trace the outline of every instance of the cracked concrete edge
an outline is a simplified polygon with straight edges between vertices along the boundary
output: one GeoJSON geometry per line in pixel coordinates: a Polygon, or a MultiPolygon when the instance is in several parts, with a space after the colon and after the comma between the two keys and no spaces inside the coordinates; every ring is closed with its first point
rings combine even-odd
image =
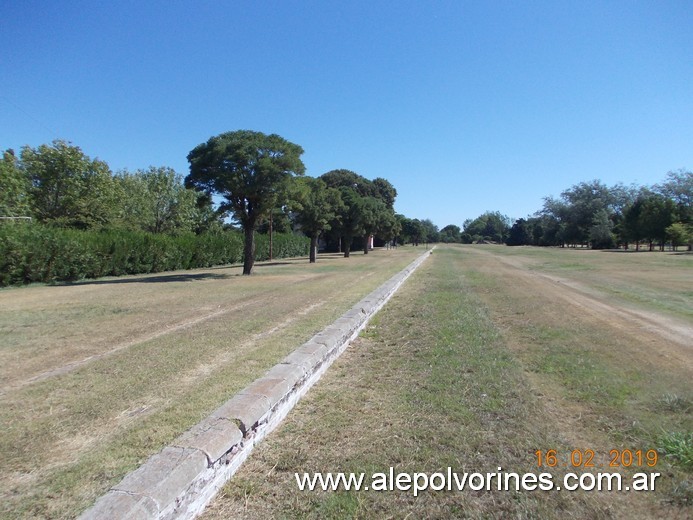
{"type": "Polygon", "coordinates": [[[202,421],[177,438],[172,444],[151,457],[137,469],[125,476],[122,481],[97,500],[94,505],[80,516],[79,520],[93,520],[106,518],[163,519],[193,518],[199,514],[219,490],[233,475],[247,458],[254,447],[270,432],[277,427],[295,405],[320,378],[330,366],[404,282],[431,253],[433,248],[420,256],[406,267],[360,301],[332,324],[292,352],[260,378],[230,399],[202,421]]]}

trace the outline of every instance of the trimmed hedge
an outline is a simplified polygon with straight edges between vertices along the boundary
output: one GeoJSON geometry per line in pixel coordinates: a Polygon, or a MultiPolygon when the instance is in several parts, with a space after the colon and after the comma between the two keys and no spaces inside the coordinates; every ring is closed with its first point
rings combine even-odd
{"type": "MultiPolygon", "coordinates": [[[[84,231],[49,227],[35,223],[2,223],[0,227],[0,286],[18,285],[36,282],[49,283],[119,275],[151,273],[241,263],[243,258],[243,235],[236,231],[211,232],[199,235],[190,234],[174,236],[116,229],[99,231],[84,231]]],[[[309,238],[290,234],[273,234],[273,257],[278,258],[308,255],[309,238]]],[[[256,260],[268,260],[269,239],[266,235],[256,235],[256,260]]]]}

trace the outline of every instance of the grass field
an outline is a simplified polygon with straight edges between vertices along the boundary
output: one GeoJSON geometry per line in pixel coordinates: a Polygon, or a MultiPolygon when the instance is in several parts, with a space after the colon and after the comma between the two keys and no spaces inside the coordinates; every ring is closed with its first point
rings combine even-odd
{"type": "Polygon", "coordinates": [[[693,256],[655,253],[624,253],[487,246],[439,246],[332,368],[289,415],[284,424],[259,447],[205,513],[203,519],[248,518],[688,518],[692,517],[693,393],[693,256]],[[387,472],[391,466],[397,473],[440,472],[449,467],[456,472],[551,472],[556,483],[568,472],[619,472],[627,483],[636,472],[661,473],[654,491],[427,491],[415,498],[410,491],[299,491],[293,472],[387,472]],[[617,453],[657,450],[658,463],[653,467],[619,458],[617,467],[608,466],[617,453]],[[557,450],[560,465],[538,468],[536,451],[557,450]],[[570,456],[594,452],[593,467],[570,467],[570,456]]]}
{"type": "Polygon", "coordinates": [[[0,517],[5,518],[73,518],[121,478],[291,352],[423,252],[423,248],[406,247],[343,259],[340,255],[322,255],[313,266],[303,259],[256,265],[256,275],[240,277],[241,267],[224,268],[98,280],[62,286],[38,286],[0,290],[0,517]]]}

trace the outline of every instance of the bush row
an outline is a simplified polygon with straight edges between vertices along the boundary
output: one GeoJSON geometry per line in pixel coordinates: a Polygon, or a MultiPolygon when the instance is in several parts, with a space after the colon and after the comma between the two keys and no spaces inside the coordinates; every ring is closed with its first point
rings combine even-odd
{"type": "MultiPolygon", "coordinates": [[[[2,223],[0,227],[0,286],[17,285],[38,282],[49,283],[130,274],[139,274],[241,263],[243,258],[243,235],[236,231],[217,231],[199,235],[189,234],[174,236],[116,229],[97,231],[83,231],[50,227],[35,223],[2,223]]],[[[309,240],[305,237],[288,234],[274,234],[273,239],[273,258],[308,255],[309,240]]],[[[269,258],[269,236],[257,235],[256,259],[261,261],[269,258]]]]}

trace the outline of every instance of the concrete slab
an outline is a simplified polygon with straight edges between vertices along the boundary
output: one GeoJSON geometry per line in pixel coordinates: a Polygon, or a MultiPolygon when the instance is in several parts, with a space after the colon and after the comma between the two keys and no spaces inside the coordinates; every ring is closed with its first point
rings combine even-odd
{"type": "Polygon", "coordinates": [[[173,446],[183,448],[197,449],[203,452],[207,457],[207,462],[210,467],[223,456],[241,442],[243,435],[236,422],[223,418],[213,416],[209,416],[174,441],[173,446]]]}
{"type": "Polygon", "coordinates": [[[273,377],[265,376],[256,380],[243,390],[244,394],[264,396],[269,400],[270,406],[272,408],[280,402],[289,392],[293,386],[292,382],[287,380],[282,377],[273,377]]]}
{"type": "Polygon", "coordinates": [[[265,375],[268,377],[284,378],[290,386],[290,389],[299,384],[305,375],[302,366],[291,363],[280,362],[268,371],[265,375]]]}
{"type": "Polygon", "coordinates": [[[99,498],[93,507],[80,516],[80,520],[92,520],[115,519],[125,518],[135,520],[148,520],[158,517],[159,511],[157,505],[150,497],[138,495],[133,495],[116,491],[111,491],[99,498]]]}
{"type": "MultiPolygon", "coordinates": [[[[190,485],[207,467],[207,458],[200,450],[172,447],[166,447],[159,453],[151,457],[139,468],[126,476],[113,490],[140,496],[150,497],[161,511],[178,497],[182,496],[190,485]]],[[[118,515],[112,518],[123,518],[118,515]]]]}
{"type": "Polygon", "coordinates": [[[243,393],[236,395],[212,413],[212,417],[216,417],[226,419],[232,421],[237,421],[242,434],[246,436],[254,427],[269,411],[271,407],[269,399],[262,395],[243,393]]]}

